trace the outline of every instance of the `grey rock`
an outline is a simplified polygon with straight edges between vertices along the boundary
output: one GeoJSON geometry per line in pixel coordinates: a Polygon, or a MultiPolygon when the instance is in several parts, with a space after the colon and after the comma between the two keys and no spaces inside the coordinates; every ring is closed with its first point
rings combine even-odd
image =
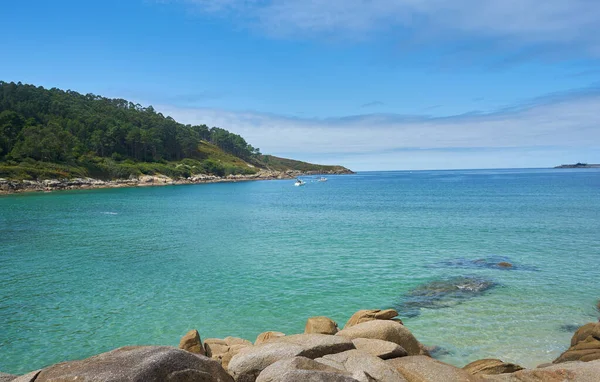
{"type": "Polygon", "coordinates": [[[206,357],[171,347],[161,346],[140,346],[136,347],[125,347],[78,361],[71,361],[57,364],[44,369],[36,375],[18,377],[15,382],[63,382],[68,381],[91,382],[120,382],[124,381],[137,382],[229,382],[233,380],[218,363],[206,357]]]}
{"type": "Polygon", "coordinates": [[[319,382],[359,382],[351,376],[349,373],[315,361],[305,357],[295,357],[295,358],[278,361],[264,369],[257,378],[256,382],[294,382],[298,381],[319,382]]]}
{"type": "Polygon", "coordinates": [[[396,370],[381,359],[370,354],[357,350],[351,350],[341,353],[327,355],[321,358],[314,360],[325,364],[343,371],[350,372],[354,378],[362,382],[406,382],[406,379],[396,370]]]}

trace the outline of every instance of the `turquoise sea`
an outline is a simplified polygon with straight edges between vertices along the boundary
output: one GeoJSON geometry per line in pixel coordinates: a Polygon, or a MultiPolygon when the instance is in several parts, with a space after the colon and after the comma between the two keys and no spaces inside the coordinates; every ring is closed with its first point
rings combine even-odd
{"type": "Polygon", "coordinates": [[[305,187],[294,187],[291,180],[128,189],[95,190],[0,196],[0,372],[22,373],[64,360],[86,357],[124,345],[141,344],[176,344],[189,329],[197,328],[203,338],[237,336],[253,340],[261,331],[278,330],[289,334],[302,332],[308,316],[327,315],[342,325],[357,309],[398,307],[405,324],[423,344],[441,346],[436,357],[459,366],[479,358],[500,358],[530,366],[550,361],[568,346],[574,326],[599,319],[595,305],[600,296],[600,170],[577,170],[507,170],[368,172],[345,176],[331,176],[326,183],[309,182],[305,187]],[[495,265],[503,260],[514,264],[507,270],[495,265]]]}

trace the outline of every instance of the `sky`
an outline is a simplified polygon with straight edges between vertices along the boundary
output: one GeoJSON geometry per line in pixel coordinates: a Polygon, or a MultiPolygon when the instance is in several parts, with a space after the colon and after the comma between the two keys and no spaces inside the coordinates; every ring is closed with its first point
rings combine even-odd
{"type": "Polygon", "coordinates": [[[215,125],[239,134],[264,153],[324,164],[340,164],[357,171],[480,168],[548,167],[575,162],[600,163],[600,1],[594,0],[363,0],[23,0],[1,2],[0,79],[125,99],[151,106],[183,123],[215,125]]]}

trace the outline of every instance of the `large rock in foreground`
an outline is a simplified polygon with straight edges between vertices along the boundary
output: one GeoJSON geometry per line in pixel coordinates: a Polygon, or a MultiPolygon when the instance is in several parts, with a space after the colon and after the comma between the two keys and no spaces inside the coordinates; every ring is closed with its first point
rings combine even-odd
{"type": "Polygon", "coordinates": [[[8,374],[0,372],[0,382],[8,382],[12,381],[19,376],[16,375],[8,374]]]}
{"type": "Polygon", "coordinates": [[[600,360],[588,362],[567,362],[542,368],[522,370],[511,374],[489,375],[480,375],[481,381],[506,382],[596,382],[600,381],[600,360]]]}
{"type": "Polygon", "coordinates": [[[464,370],[473,375],[495,375],[500,374],[511,373],[525,369],[518,365],[501,361],[497,359],[483,359],[472,362],[462,368],[464,370]]]}
{"type": "Polygon", "coordinates": [[[358,324],[365,322],[376,320],[390,320],[395,318],[398,316],[398,312],[393,309],[382,310],[376,309],[378,310],[360,310],[352,315],[343,328],[346,329],[358,324]]]}
{"type": "MultiPolygon", "coordinates": [[[[89,382],[229,382],[233,380],[218,363],[206,357],[171,347],[161,346],[141,346],[137,347],[124,347],[83,360],[60,363],[44,369],[34,378],[35,382],[66,382],[70,381],[89,382]]],[[[31,381],[31,377],[23,376],[13,380],[17,382],[31,381]]]]}
{"type": "Polygon", "coordinates": [[[255,382],[295,382],[299,381],[316,382],[359,382],[350,376],[350,374],[322,363],[320,363],[305,357],[296,357],[291,359],[281,360],[271,365],[262,371],[255,382]]]}
{"type": "Polygon", "coordinates": [[[229,373],[233,376],[236,381],[243,382],[253,382],[263,370],[272,364],[278,361],[290,358],[299,357],[314,358],[321,357],[325,355],[345,351],[349,349],[354,349],[354,345],[349,339],[334,336],[317,334],[301,334],[276,338],[266,343],[243,349],[231,359],[228,368],[229,373]]]}
{"type": "Polygon", "coordinates": [[[426,356],[411,356],[407,357],[397,358],[385,361],[390,366],[394,368],[400,372],[408,382],[475,382],[479,381],[479,377],[473,376],[463,370],[436,360],[426,356]]]}
{"type": "Polygon", "coordinates": [[[316,359],[317,362],[323,363],[340,370],[344,372],[352,373],[352,377],[362,382],[407,382],[400,373],[381,359],[359,350],[351,350],[340,353],[327,355],[321,358],[316,359]]]}
{"type": "Polygon", "coordinates": [[[342,336],[351,339],[362,338],[377,339],[392,342],[400,346],[405,349],[408,355],[421,355],[421,349],[420,344],[408,329],[398,322],[387,320],[374,320],[352,326],[337,333],[336,336],[342,336]]]}
{"type": "Polygon", "coordinates": [[[578,329],[573,336],[571,342],[571,347],[557,358],[553,363],[560,363],[574,361],[582,361],[587,362],[600,359],[600,323],[589,323],[578,329]]]}

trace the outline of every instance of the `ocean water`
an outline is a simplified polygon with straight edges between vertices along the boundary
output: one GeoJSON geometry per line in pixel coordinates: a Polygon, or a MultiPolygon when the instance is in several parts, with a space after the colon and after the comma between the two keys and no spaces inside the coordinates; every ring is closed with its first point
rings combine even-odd
{"type": "Polygon", "coordinates": [[[342,325],[358,309],[397,307],[405,324],[423,344],[439,346],[438,358],[459,366],[480,358],[499,358],[529,366],[550,361],[568,346],[573,327],[598,319],[595,303],[600,297],[600,170],[475,170],[465,171],[372,172],[330,177],[327,183],[310,182],[304,187],[294,187],[290,180],[128,189],[73,191],[0,197],[0,372],[23,373],[63,360],[83,358],[124,345],[143,344],[177,345],[181,335],[196,327],[203,338],[237,336],[253,340],[262,331],[277,330],[290,334],[302,332],[307,317],[325,314],[342,325]],[[495,266],[501,260],[514,264],[510,269],[495,266]]]}

